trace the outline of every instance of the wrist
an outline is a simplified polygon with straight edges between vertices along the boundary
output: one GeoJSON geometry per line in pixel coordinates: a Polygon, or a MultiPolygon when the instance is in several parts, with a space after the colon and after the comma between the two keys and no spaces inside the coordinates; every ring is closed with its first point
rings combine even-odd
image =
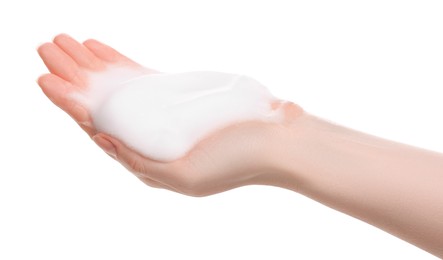
{"type": "Polygon", "coordinates": [[[265,161],[265,166],[263,172],[259,174],[252,184],[258,184],[275,186],[289,189],[297,191],[297,187],[300,182],[298,174],[299,170],[297,166],[297,159],[299,147],[302,137],[303,130],[308,121],[312,120],[312,116],[302,110],[302,108],[295,104],[290,102],[281,102],[278,109],[282,109],[283,121],[271,125],[269,133],[261,154],[261,160],[265,161]]]}
{"type": "Polygon", "coordinates": [[[321,174],[317,173],[324,173],[325,167],[334,167],[334,156],[342,150],[341,146],[344,142],[341,137],[343,135],[348,135],[353,133],[347,133],[347,129],[316,117],[306,112],[302,111],[279,125],[274,141],[269,149],[269,158],[270,172],[266,178],[267,182],[266,184],[288,189],[304,194],[311,193],[319,181],[317,179],[321,174]]]}

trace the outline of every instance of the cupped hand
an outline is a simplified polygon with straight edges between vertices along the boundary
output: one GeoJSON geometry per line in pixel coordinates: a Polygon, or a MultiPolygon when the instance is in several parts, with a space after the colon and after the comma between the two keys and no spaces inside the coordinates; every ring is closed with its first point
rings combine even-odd
{"type": "Polygon", "coordinates": [[[284,115],[282,122],[278,123],[251,121],[235,124],[219,130],[213,133],[200,142],[182,158],[172,162],[160,162],[146,158],[128,147],[120,141],[105,133],[98,132],[94,127],[93,119],[88,109],[73,99],[70,94],[77,91],[82,91],[88,88],[88,76],[90,72],[98,72],[106,70],[109,65],[127,66],[132,68],[142,75],[159,72],[144,67],[131,60],[110,47],[95,40],[87,40],[82,44],[64,34],[55,37],[53,42],[43,44],[38,49],[38,53],[51,73],[40,76],[38,83],[48,98],[56,105],[68,113],[105,152],[118,161],[145,183],[153,187],[166,189],[193,196],[201,196],[213,194],[244,185],[255,184],[271,184],[278,183],[278,174],[275,159],[278,155],[279,142],[284,141],[286,126],[296,119],[302,112],[301,108],[293,103],[276,100],[271,104],[274,109],[281,109],[284,115]]]}

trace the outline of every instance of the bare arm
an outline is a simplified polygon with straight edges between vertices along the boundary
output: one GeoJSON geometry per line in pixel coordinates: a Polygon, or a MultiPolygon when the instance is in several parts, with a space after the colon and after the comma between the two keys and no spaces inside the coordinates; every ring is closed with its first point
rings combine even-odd
{"type": "Polygon", "coordinates": [[[310,115],[302,114],[289,129],[279,144],[286,144],[280,147],[275,163],[282,175],[276,184],[299,192],[328,206],[365,221],[440,257],[443,257],[443,155],[433,152],[382,139],[332,124],[310,115]]]}
{"type": "Polygon", "coordinates": [[[324,204],[358,218],[393,234],[438,256],[443,258],[443,155],[374,137],[323,121],[304,112],[295,104],[276,100],[271,107],[281,109],[285,116],[281,123],[268,123],[253,121],[236,124],[219,130],[200,142],[184,157],[172,162],[159,162],[143,156],[132,150],[119,140],[97,130],[89,110],[70,98],[71,94],[88,88],[88,73],[105,71],[111,64],[129,68],[143,74],[157,73],[155,70],[145,68],[129,59],[110,47],[94,40],[88,40],[82,44],[66,35],[59,35],[51,42],[44,44],[37,50],[51,73],[40,76],[38,83],[52,102],[68,113],[103,150],[126,167],[142,181],[153,187],[166,189],[192,196],[204,196],[249,184],[261,184],[278,186],[299,192],[324,204]]]}

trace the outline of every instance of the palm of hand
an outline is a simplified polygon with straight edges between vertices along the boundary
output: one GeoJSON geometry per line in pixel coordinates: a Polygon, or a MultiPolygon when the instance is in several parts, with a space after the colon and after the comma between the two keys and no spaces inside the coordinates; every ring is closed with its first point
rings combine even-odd
{"type": "MultiPolygon", "coordinates": [[[[199,196],[211,194],[244,185],[264,182],[267,171],[271,171],[270,166],[269,149],[272,145],[272,140],[282,128],[275,124],[260,122],[246,122],[221,129],[195,146],[186,156],[176,161],[167,163],[151,160],[131,150],[118,140],[104,133],[98,133],[94,126],[92,118],[88,110],[70,97],[69,93],[83,90],[88,87],[88,72],[97,72],[106,70],[107,66],[114,64],[131,67],[141,75],[159,72],[145,68],[124,56],[108,46],[94,40],[89,40],[81,44],[66,35],[55,36],[53,43],[46,43],[39,47],[38,52],[51,73],[40,76],[38,82],[44,92],[53,103],[58,106],[71,116],[102,149],[125,166],[141,180],[150,186],[168,189],[189,195],[199,196]]],[[[300,110],[295,105],[288,103],[282,108],[289,111],[300,110]]],[[[275,107],[279,107],[280,103],[276,100],[275,107]]]]}

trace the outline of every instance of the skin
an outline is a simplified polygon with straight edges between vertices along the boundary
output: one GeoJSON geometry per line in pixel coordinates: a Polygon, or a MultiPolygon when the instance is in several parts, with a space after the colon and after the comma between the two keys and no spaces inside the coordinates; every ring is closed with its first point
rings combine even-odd
{"type": "Polygon", "coordinates": [[[142,156],[111,136],[96,130],[89,111],[79,103],[71,99],[69,93],[88,88],[88,72],[101,72],[111,65],[125,66],[138,70],[141,74],[160,73],[136,63],[110,47],[95,40],[88,40],[81,44],[64,33],[55,37],[53,41],[40,46],[37,51],[51,73],[40,76],[38,83],[48,98],[72,117],[97,145],[113,158],[122,164],[142,181],[151,187],[162,188],[192,196],[206,196],[242,186],[256,184],[271,185],[293,190],[335,209],[360,219],[411,243],[439,257],[443,257],[443,155],[375,137],[327,122],[305,112],[296,104],[279,100],[274,100],[270,106],[283,112],[284,118],[280,123],[268,123],[253,121],[233,125],[217,131],[199,143],[184,158],[171,162],[158,162],[142,156]]]}

